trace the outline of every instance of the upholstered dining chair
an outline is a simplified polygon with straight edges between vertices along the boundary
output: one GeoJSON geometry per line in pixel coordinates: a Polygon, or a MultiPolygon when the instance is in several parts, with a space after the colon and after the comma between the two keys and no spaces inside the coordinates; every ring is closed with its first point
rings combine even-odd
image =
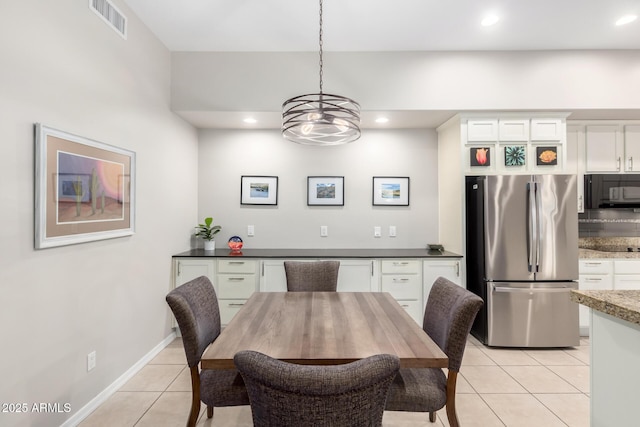
{"type": "Polygon", "coordinates": [[[312,261],[308,262],[300,261],[285,261],[284,265],[287,283],[287,290],[301,292],[327,292],[336,291],[340,261],[312,261]]]}
{"type": "Polygon", "coordinates": [[[244,379],[249,395],[254,427],[332,426],[349,427],[381,426],[385,403],[390,385],[399,370],[399,360],[397,356],[386,354],[375,355],[346,364],[338,365],[298,365],[278,360],[258,352],[246,350],[238,352],[234,358],[234,362],[244,379]]]}
{"type": "Polygon", "coordinates": [[[448,372],[446,376],[442,369],[414,368],[402,368],[392,384],[385,410],[393,411],[428,412],[430,421],[435,423],[436,411],[446,406],[447,418],[451,427],[459,427],[455,405],[455,399],[457,375],[460,369],[468,336],[475,318],[483,303],[481,298],[445,278],[439,277],[434,283],[429,295],[426,306],[423,325],[424,330],[448,357],[448,372]]]}
{"type": "Polygon", "coordinates": [[[213,418],[213,407],[249,405],[249,401],[247,391],[241,376],[235,369],[223,370],[199,370],[199,364],[204,350],[219,336],[221,328],[219,307],[217,297],[213,285],[207,277],[200,276],[174,289],[166,296],[166,300],[175,316],[180,330],[188,364],[191,372],[192,396],[192,404],[187,426],[195,426],[200,412],[201,401],[207,405],[207,418],[213,418]]]}

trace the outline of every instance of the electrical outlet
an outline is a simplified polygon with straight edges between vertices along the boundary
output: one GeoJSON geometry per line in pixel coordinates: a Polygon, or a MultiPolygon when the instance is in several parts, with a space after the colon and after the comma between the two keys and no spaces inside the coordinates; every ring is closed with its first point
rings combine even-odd
{"type": "Polygon", "coordinates": [[[396,237],[396,226],[391,225],[390,227],[389,225],[389,236],[392,237],[396,237]]]}
{"type": "Polygon", "coordinates": [[[254,236],[255,232],[255,230],[254,225],[248,225],[247,228],[247,235],[250,236],[254,236]]]}
{"type": "Polygon", "coordinates": [[[322,237],[327,237],[328,235],[328,226],[321,226],[320,235],[322,237]]]}
{"type": "Polygon", "coordinates": [[[87,371],[90,371],[96,367],[96,351],[93,351],[87,355],[87,371]]]}
{"type": "Polygon", "coordinates": [[[381,227],[379,226],[374,226],[374,237],[379,238],[381,237],[381,227]]]}

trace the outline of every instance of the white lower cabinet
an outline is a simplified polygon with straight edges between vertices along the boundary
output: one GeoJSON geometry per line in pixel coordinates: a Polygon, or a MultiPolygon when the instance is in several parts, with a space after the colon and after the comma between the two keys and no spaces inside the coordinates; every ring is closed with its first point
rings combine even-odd
{"type": "Polygon", "coordinates": [[[640,260],[632,259],[626,259],[622,260],[614,260],[614,278],[613,289],[618,290],[640,290],[640,260]]]}
{"type": "Polygon", "coordinates": [[[220,311],[221,323],[224,325],[228,324],[237,312],[254,292],[258,290],[258,261],[252,260],[218,259],[217,264],[216,287],[220,311]]]}
{"type": "Polygon", "coordinates": [[[450,259],[434,259],[436,260],[426,259],[423,262],[423,305],[426,306],[426,303],[433,284],[438,277],[443,277],[461,286],[462,286],[461,271],[461,261],[458,259],[450,259]]]}
{"type": "MultiPolygon", "coordinates": [[[[583,259],[579,261],[579,289],[584,290],[609,290],[613,289],[614,278],[613,273],[614,269],[612,260],[598,259],[583,259]]],[[[589,307],[583,305],[579,305],[579,320],[580,334],[583,336],[589,336],[590,316],[590,311],[589,307]]]]}
{"type": "MultiPolygon", "coordinates": [[[[338,278],[337,291],[344,292],[365,292],[378,291],[377,277],[375,265],[377,261],[370,259],[339,259],[340,263],[338,278]]],[[[260,291],[265,292],[283,292],[287,291],[286,280],[284,265],[285,260],[261,260],[260,287],[260,291]]],[[[306,261],[303,259],[292,259],[292,261],[306,261]]],[[[310,262],[315,260],[305,260],[310,262]]]]}
{"type": "Polygon", "coordinates": [[[213,283],[214,281],[215,260],[211,258],[173,258],[174,266],[173,289],[189,281],[201,276],[207,276],[213,283]]]}
{"type": "Polygon", "coordinates": [[[398,259],[396,260],[381,260],[381,291],[390,293],[415,321],[422,326],[422,315],[423,311],[422,302],[422,291],[421,260],[406,260],[398,259]]]}

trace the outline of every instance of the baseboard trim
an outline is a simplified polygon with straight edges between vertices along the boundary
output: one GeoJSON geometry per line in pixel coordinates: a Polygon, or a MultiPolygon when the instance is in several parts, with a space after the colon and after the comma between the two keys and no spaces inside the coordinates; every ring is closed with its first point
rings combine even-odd
{"type": "Polygon", "coordinates": [[[63,423],[60,427],[75,427],[93,412],[128,381],[165,348],[176,338],[176,333],[173,332],[150,351],[111,384],[79,410],[71,417],[63,423]]]}

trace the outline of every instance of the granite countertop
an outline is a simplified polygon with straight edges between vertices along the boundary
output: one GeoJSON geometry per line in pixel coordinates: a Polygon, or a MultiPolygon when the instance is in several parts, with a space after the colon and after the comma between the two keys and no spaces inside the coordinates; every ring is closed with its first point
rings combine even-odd
{"type": "Polygon", "coordinates": [[[634,237],[588,237],[579,239],[579,258],[583,259],[604,258],[617,258],[640,259],[640,238],[634,237]]]}
{"type": "Polygon", "coordinates": [[[194,249],[173,255],[173,257],[209,257],[224,258],[228,257],[255,258],[328,258],[461,258],[461,255],[447,251],[442,252],[438,251],[423,249],[244,249],[238,254],[232,253],[229,249],[217,248],[214,252],[205,251],[202,249],[194,249]]]}
{"type": "Polygon", "coordinates": [[[640,324],[640,290],[571,290],[571,300],[612,316],[635,324],[640,324]]]}

